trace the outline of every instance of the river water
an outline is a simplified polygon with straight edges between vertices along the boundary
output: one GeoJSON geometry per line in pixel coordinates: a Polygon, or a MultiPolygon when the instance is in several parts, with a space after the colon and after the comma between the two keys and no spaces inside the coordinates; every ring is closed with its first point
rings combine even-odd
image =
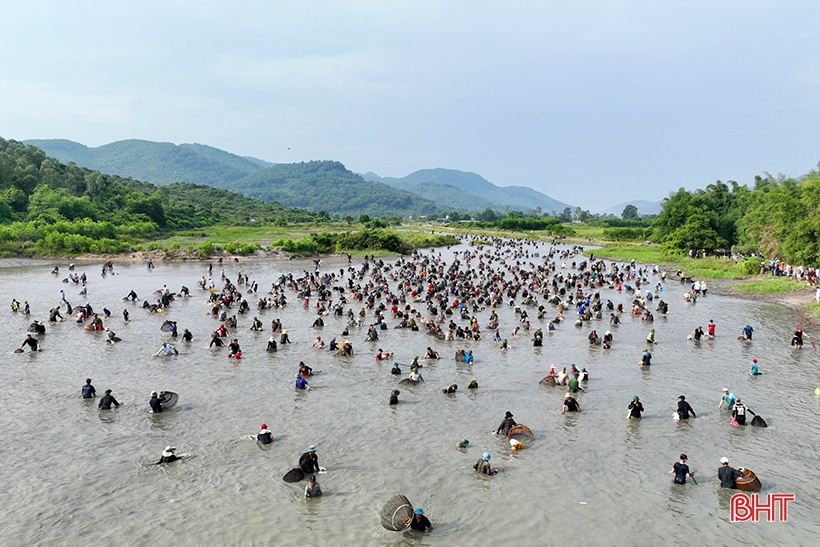
{"type": "MultiPolygon", "coordinates": [[[[160,263],[150,273],[144,265],[115,264],[116,275],[100,278],[101,263],[77,265],[89,275],[88,297],[78,296],[79,287],[50,274],[51,262],[10,260],[0,262],[0,293],[7,334],[7,350],[0,367],[2,452],[3,545],[151,545],[460,545],[764,545],[817,545],[818,532],[818,401],[814,396],[819,356],[808,344],[800,353],[788,347],[796,319],[786,307],[710,294],[691,305],[682,301],[683,285],[667,281],[668,318],[656,317],[657,342],[651,371],[636,366],[649,326],[625,313],[610,352],[586,345],[589,327],[575,328],[570,318],[545,336],[544,346],[534,349],[528,336],[510,339],[511,349],[502,352],[486,331],[482,342],[438,342],[410,330],[382,330],[379,344],[364,342],[364,330],[351,330],[356,356],[344,359],[310,346],[318,332],[326,340],[341,334],[345,320],[329,316],[323,329],[310,328],[314,315],[293,298],[286,309],[258,313],[267,329],[273,317],[281,318],[294,343],[273,354],[263,351],[269,334],[248,331],[254,313],[241,317],[237,334],[243,349],[242,361],[227,360],[227,348],[209,350],[209,333],[219,324],[208,315],[207,295],[194,284],[207,271],[204,263],[160,263]],[[786,523],[730,523],[728,491],[720,489],[715,473],[721,456],[757,472],[765,493],[795,493],[786,523]],[[13,354],[31,320],[8,310],[12,298],[29,301],[35,318],[46,320],[62,289],[74,305],[89,301],[97,312],[108,306],[115,314],[107,323],[124,341],[108,346],[103,334],[85,332],[72,321],[48,323],[41,353],[13,354]],[[394,353],[405,364],[430,344],[442,354],[440,362],[423,361],[424,385],[402,389],[398,407],[386,405],[398,379],[372,358],[378,346],[394,353]],[[395,493],[404,493],[429,516],[436,529],[428,534],[387,532],[378,524],[381,505],[395,493]],[[551,363],[590,370],[586,393],[579,394],[582,414],[560,415],[565,388],[538,385],[551,363]],[[324,498],[305,501],[302,484],[287,484],[280,479],[311,443],[317,445],[324,498]],[[145,298],[163,285],[192,287],[193,298],[178,301],[162,316],[121,300],[132,288],[145,298]],[[768,429],[731,427],[728,414],[716,408],[725,385],[768,421],[768,429]],[[514,454],[506,441],[491,434],[508,409],[537,436],[514,454]],[[150,357],[169,336],[158,329],[166,318],[195,333],[193,344],[176,343],[182,354],[169,358],[150,357]],[[106,413],[79,396],[85,377],[92,378],[99,394],[109,387],[124,406],[106,413]],[[146,411],[150,391],[164,389],[179,392],[180,402],[170,411],[156,416],[146,411]],[[667,472],[684,451],[700,485],[675,486],[667,472]],[[322,372],[311,380],[312,392],[297,392],[292,385],[299,360],[322,372]],[[477,476],[471,467],[485,450],[506,471],[493,477],[477,476]],[[712,319],[717,323],[717,338],[697,344],[686,340],[688,332],[712,319]],[[699,418],[679,423],[671,418],[679,394],[685,394],[699,418]],[[168,444],[196,457],[165,466],[152,465],[168,444]],[[277,440],[265,449],[248,439],[265,421],[277,440]],[[643,420],[626,420],[626,405],[637,394],[647,410],[643,420]],[[475,364],[455,363],[456,348],[473,348],[475,364]],[[753,343],[735,339],[747,321],[756,328],[753,343]],[[750,359],[757,358],[764,375],[752,379],[747,374],[750,359]],[[442,395],[441,388],[453,382],[461,387],[456,395],[442,395]],[[455,447],[462,437],[471,440],[466,452],[455,447]],[[131,311],[131,323],[122,322],[122,308],[131,311]],[[481,388],[464,389],[474,376],[481,388]]],[[[229,280],[240,270],[259,283],[261,297],[281,272],[301,273],[311,261],[225,263],[229,280]]],[[[502,334],[509,334],[517,323],[511,308],[499,308],[502,334]]],[[[601,295],[629,308],[631,296],[604,290],[601,295]]],[[[322,268],[346,267],[346,260],[330,258],[322,268]]],[[[601,335],[608,327],[607,319],[591,322],[601,335]]],[[[477,314],[485,326],[490,310],[477,314]]]]}

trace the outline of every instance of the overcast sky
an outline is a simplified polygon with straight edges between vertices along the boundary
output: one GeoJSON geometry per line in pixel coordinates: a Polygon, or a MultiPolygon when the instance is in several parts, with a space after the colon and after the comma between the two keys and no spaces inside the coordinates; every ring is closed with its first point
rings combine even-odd
{"type": "Polygon", "coordinates": [[[593,211],[631,199],[659,200],[682,185],[692,190],[720,179],[750,183],[762,171],[798,176],[815,167],[820,157],[820,2],[687,2],[482,1],[281,1],[30,1],[5,3],[0,45],[0,136],[8,139],[65,138],[93,146],[130,138],[175,142],[197,142],[275,162],[333,159],[358,172],[373,171],[383,176],[402,176],[421,168],[443,167],[476,172],[498,185],[524,185],[593,211]]]}

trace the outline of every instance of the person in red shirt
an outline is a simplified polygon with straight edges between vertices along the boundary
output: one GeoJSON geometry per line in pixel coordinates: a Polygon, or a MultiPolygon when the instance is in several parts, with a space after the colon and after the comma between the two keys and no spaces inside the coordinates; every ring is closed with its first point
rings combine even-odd
{"type": "Polygon", "coordinates": [[[714,322],[710,318],[710,321],[707,326],[707,332],[710,337],[714,337],[715,335],[716,326],[714,322]]]}

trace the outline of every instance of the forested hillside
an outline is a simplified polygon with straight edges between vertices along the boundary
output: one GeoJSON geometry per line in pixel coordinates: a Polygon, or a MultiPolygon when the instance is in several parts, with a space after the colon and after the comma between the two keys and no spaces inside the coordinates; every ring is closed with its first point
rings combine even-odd
{"type": "Polygon", "coordinates": [[[0,252],[22,252],[28,251],[66,253],[93,252],[117,252],[128,248],[134,239],[166,231],[222,224],[243,224],[251,222],[303,222],[326,218],[325,215],[285,207],[277,203],[264,203],[222,190],[200,185],[180,184],[158,187],[151,184],[102,173],[74,165],[66,165],[49,158],[39,148],[0,138],[0,252]]]}
{"type": "Polygon", "coordinates": [[[730,180],[729,185],[718,181],[702,189],[689,192],[682,188],[664,200],[662,210],[653,224],[653,238],[661,242],[668,251],[685,252],[690,249],[711,251],[718,248],[730,248],[748,255],[758,251],[769,257],[776,256],[787,261],[807,265],[817,265],[820,261],[820,172],[812,171],[806,175],[797,179],[782,177],[756,176],[753,189],[730,180]]]}
{"type": "Polygon", "coordinates": [[[72,141],[59,140],[29,140],[25,142],[43,149],[47,155],[64,163],[74,162],[78,165],[103,172],[150,182],[158,185],[185,182],[221,187],[264,169],[261,160],[241,157],[210,146],[198,144],[176,144],[165,142],[155,142],[135,139],[120,141],[93,148],[72,141]]]}
{"type": "Polygon", "coordinates": [[[292,164],[278,164],[248,177],[225,186],[230,190],[251,197],[267,201],[274,200],[286,205],[297,206],[315,210],[322,210],[341,215],[351,215],[363,213],[375,216],[428,216],[440,214],[443,209],[435,203],[405,191],[395,189],[383,184],[366,180],[346,169],[341,163],[332,161],[311,161],[292,164]]]}

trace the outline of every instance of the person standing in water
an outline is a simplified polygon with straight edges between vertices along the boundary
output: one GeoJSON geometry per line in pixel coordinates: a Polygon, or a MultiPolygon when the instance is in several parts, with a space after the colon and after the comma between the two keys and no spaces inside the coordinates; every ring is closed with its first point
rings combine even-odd
{"type": "Polygon", "coordinates": [[[28,345],[31,351],[41,351],[41,348],[39,342],[29,334],[28,334],[26,338],[20,348],[21,352],[24,347],[28,345]]]}
{"type": "Polygon", "coordinates": [[[629,412],[628,418],[633,419],[641,419],[641,414],[644,410],[642,403],[640,401],[638,395],[633,396],[632,400],[628,406],[629,412]]]}
{"type": "Polygon", "coordinates": [[[260,428],[260,432],[257,434],[256,439],[260,444],[270,444],[274,442],[274,438],[273,437],[272,432],[267,429],[267,424],[261,424],[260,428]]]}
{"type": "Polygon", "coordinates": [[[723,388],[723,393],[717,409],[721,409],[725,405],[727,410],[731,410],[734,405],[736,400],[736,396],[731,392],[730,392],[728,388],[723,388]]]}
{"type": "Polygon", "coordinates": [[[150,395],[149,405],[152,413],[159,413],[163,412],[162,401],[159,397],[157,391],[152,391],[150,395]]]}
{"type": "Polygon", "coordinates": [[[491,455],[486,451],[474,466],[474,469],[480,473],[488,475],[493,475],[497,474],[497,470],[493,470],[490,465],[491,455]]]}
{"type": "Polygon", "coordinates": [[[306,485],[304,497],[309,498],[322,497],[323,493],[320,486],[316,480],[315,475],[311,475],[308,485],[306,485]]]}
{"type": "Polygon", "coordinates": [[[736,489],[736,478],[741,477],[743,467],[738,470],[729,466],[729,459],[726,457],[721,457],[720,461],[722,466],[718,470],[718,477],[722,488],[736,489]]]}
{"type": "Polygon", "coordinates": [[[685,420],[689,419],[690,415],[694,418],[696,418],[696,414],[688,402],[686,402],[684,395],[680,395],[678,399],[677,413],[680,420],[685,420]]]}
{"type": "Polygon", "coordinates": [[[111,395],[112,391],[111,389],[106,389],[104,395],[99,404],[98,408],[102,410],[110,410],[112,404],[116,407],[120,407],[120,403],[111,395]]]}
{"type": "Polygon", "coordinates": [[[797,327],[797,329],[794,333],[791,341],[791,345],[796,349],[801,349],[803,345],[803,336],[802,327],[797,327]]]}
{"type": "Polygon", "coordinates": [[[86,384],[82,386],[82,398],[87,399],[94,398],[96,395],[96,391],[92,383],[92,381],[89,377],[86,381],[86,384]]]}
{"type": "Polygon", "coordinates": [[[571,393],[566,393],[561,412],[563,414],[567,412],[581,412],[581,408],[577,400],[573,398],[571,393]]]}
{"type": "Polygon", "coordinates": [[[742,330],[741,339],[750,340],[752,340],[752,336],[754,331],[753,327],[749,324],[747,323],[742,330]]]}
{"type": "Polygon", "coordinates": [[[316,454],[316,446],[310,445],[307,452],[306,452],[301,455],[299,460],[298,467],[305,473],[314,473],[319,471],[320,467],[318,463],[318,458],[316,454]]]}
{"type": "Polygon", "coordinates": [[[421,531],[423,532],[428,530],[433,531],[433,526],[429,520],[424,514],[423,509],[420,507],[415,508],[413,517],[410,518],[409,526],[412,530],[421,531]]]}
{"type": "Polygon", "coordinates": [[[716,325],[711,318],[707,326],[707,332],[709,337],[714,338],[715,336],[716,329],[716,325]]]}
{"type": "Polygon", "coordinates": [[[506,437],[509,432],[511,428],[517,425],[513,418],[513,414],[509,411],[505,412],[505,417],[499,426],[494,434],[501,434],[506,437]]]}
{"type": "Polygon", "coordinates": [[[171,446],[166,446],[161,455],[160,459],[157,463],[157,465],[171,463],[181,459],[181,457],[174,454],[176,448],[171,446]]]}
{"type": "Polygon", "coordinates": [[[758,363],[757,359],[753,359],[750,365],[749,375],[754,376],[762,374],[759,370],[758,363]]]}
{"type": "Polygon", "coordinates": [[[669,473],[673,473],[675,475],[674,480],[674,484],[685,484],[687,477],[693,478],[693,477],[687,464],[687,454],[680,454],[680,461],[675,463],[669,473]]]}

